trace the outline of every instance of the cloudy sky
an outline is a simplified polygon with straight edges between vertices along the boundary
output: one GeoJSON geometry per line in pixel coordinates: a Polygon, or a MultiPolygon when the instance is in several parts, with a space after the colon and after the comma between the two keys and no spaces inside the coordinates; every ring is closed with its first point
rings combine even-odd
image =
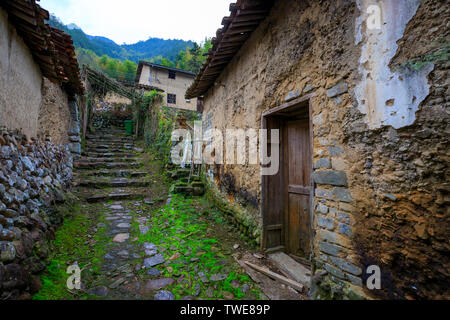
{"type": "Polygon", "coordinates": [[[182,39],[186,40],[203,41],[205,37],[215,36],[216,30],[221,27],[222,18],[229,15],[229,5],[232,0],[99,0],[41,0],[40,5],[44,8],[58,17],[66,24],[74,23],[83,29],[87,34],[108,37],[119,44],[126,43],[133,43],[153,37],[168,39],[182,39]]]}

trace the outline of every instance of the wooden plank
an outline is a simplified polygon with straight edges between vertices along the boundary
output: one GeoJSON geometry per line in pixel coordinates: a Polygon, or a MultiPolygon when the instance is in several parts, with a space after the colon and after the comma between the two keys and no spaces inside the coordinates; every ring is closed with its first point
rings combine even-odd
{"type": "Polygon", "coordinates": [[[271,231],[274,230],[279,230],[283,229],[283,225],[282,224],[279,224],[275,225],[269,225],[265,227],[265,230],[271,231]]]}
{"type": "Polygon", "coordinates": [[[286,109],[299,106],[299,105],[304,103],[308,103],[310,99],[312,99],[315,95],[315,93],[311,93],[313,94],[308,94],[302,97],[293,100],[282,105],[269,110],[263,113],[264,118],[265,117],[276,114],[276,113],[285,109],[286,109]]]}
{"type": "Polygon", "coordinates": [[[309,196],[311,191],[311,188],[306,186],[294,185],[289,185],[288,190],[289,193],[293,193],[302,195],[306,195],[309,196]]]}
{"type": "Polygon", "coordinates": [[[276,252],[284,251],[285,250],[285,246],[276,246],[278,247],[269,248],[263,251],[268,254],[276,252]]]}
{"type": "Polygon", "coordinates": [[[301,264],[297,262],[289,256],[282,252],[277,253],[269,254],[269,258],[275,262],[279,269],[287,273],[289,277],[290,277],[296,281],[307,287],[310,287],[311,277],[311,270],[301,264]]]}
{"type": "Polygon", "coordinates": [[[267,268],[258,266],[247,261],[244,261],[244,263],[255,270],[256,270],[264,274],[273,279],[291,287],[294,289],[298,290],[299,292],[303,292],[304,288],[305,287],[301,284],[295,281],[273,272],[267,268]]]}

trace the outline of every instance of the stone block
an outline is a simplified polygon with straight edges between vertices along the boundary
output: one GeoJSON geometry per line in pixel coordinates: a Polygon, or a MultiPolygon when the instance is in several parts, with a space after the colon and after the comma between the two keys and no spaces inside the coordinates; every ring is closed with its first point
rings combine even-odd
{"type": "Polygon", "coordinates": [[[321,114],[314,116],[312,121],[315,126],[316,126],[320,125],[324,123],[324,118],[322,112],[321,114]]]}
{"type": "Polygon", "coordinates": [[[297,98],[301,96],[301,91],[297,90],[295,91],[290,91],[286,97],[285,98],[285,102],[287,102],[297,98]]]}
{"type": "Polygon", "coordinates": [[[331,146],[333,147],[329,147],[328,150],[331,156],[334,157],[339,156],[343,154],[344,154],[345,150],[341,147],[337,146],[331,146]]]}
{"type": "Polygon", "coordinates": [[[316,207],[316,211],[325,215],[328,213],[328,207],[325,205],[321,203],[318,203],[316,207]]]}
{"type": "Polygon", "coordinates": [[[336,277],[341,279],[345,279],[345,274],[340,270],[327,263],[324,266],[325,270],[336,277]]]}
{"type": "Polygon", "coordinates": [[[334,257],[331,256],[330,259],[335,266],[340,269],[353,275],[358,276],[362,275],[362,270],[361,268],[350,263],[340,258],[334,257]]]}
{"type": "Polygon", "coordinates": [[[332,200],[333,198],[333,193],[331,191],[323,189],[318,188],[315,192],[315,196],[318,198],[323,198],[328,200],[332,200]]]}
{"type": "Polygon", "coordinates": [[[345,224],[341,223],[338,224],[338,229],[339,233],[345,235],[349,237],[351,237],[352,234],[351,227],[345,224]]]}
{"type": "Polygon", "coordinates": [[[311,85],[308,85],[304,88],[303,93],[305,94],[310,92],[315,88],[311,85]]]}
{"type": "Polygon", "coordinates": [[[342,171],[328,170],[325,170],[321,171],[315,171],[314,174],[314,181],[318,184],[326,185],[341,186],[348,186],[348,181],[346,173],[342,171]]]}
{"type": "Polygon", "coordinates": [[[337,212],[336,216],[337,220],[344,223],[349,225],[351,224],[351,220],[350,216],[346,213],[342,212],[337,212]]]}
{"type": "Polygon", "coordinates": [[[317,216],[317,220],[319,228],[320,227],[325,228],[329,230],[333,230],[334,228],[334,220],[332,219],[326,218],[321,216],[317,216]]]}
{"type": "Polygon", "coordinates": [[[325,253],[330,255],[337,256],[344,250],[344,248],[328,243],[324,242],[320,242],[319,245],[321,251],[325,253]]]}
{"type": "Polygon", "coordinates": [[[333,158],[331,162],[332,162],[332,167],[334,170],[338,170],[343,171],[341,170],[346,170],[348,169],[348,165],[346,161],[344,159],[340,158],[333,158]]]}
{"type": "Polygon", "coordinates": [[[333,192],[336,197],[339,201],[349,203],[353,202],[352,196],[351,195],[348,189],[344,188],[334,188],[333,192]]]}
{"type": "Polygon", "coordinates": [[[321,229],[319,232],[319,239],[323,241],[327,241],[331,243],[336,243],[338,242],[338,238],[336,234],[333,232],[327,230],[321,229]]]}
{"type": "Polygon", "coordinates": [[[331,167],[331,163],[329,159],[327,158],[321,158],[315,163],[314,168],[317,169],[330,169],[331,167]]]}
{"type": "Polygon", "coordinates": [[[14,245],[10,242],[0,242],[0,261],[3,262],[10,262],[14,260],[16,256],[16,251],[14,245]]]}
{"type": "Polygon", "coordinates": [[[332,98],[342,94],[346,92],[348,92],[348,86],[346,82],[344,81],[341,82],[335,86],[327,90],[327,96],[328,98],[332,98]]]}
{"type": "Polygon", "coordinates": [[[70,143],[69,146],[69,150],[73,153],[77,154],[81,154],[82,150],[81,145],[80,143],[70,143]]]}
{"type": "Polygon", "coordinates": [[[346,274],[346,278],[353,284],[358,286],[362,286],[363,284],[362,279],[359,277],[354,276],[350,274],[346,274]]]}

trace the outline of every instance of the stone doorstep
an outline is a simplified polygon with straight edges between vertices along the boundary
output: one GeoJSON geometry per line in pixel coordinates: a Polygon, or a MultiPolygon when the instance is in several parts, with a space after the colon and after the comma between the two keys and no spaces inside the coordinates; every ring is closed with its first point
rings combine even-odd
{"type": "Polygon", "coordinates": [[[285,272],[296,281],[302,284],[306,287],[310,288],[311,284],[311,270],[303,265],[299,263],[286,254],[282,252],[278,252],[267,255],[281,270],[285,272]]]}

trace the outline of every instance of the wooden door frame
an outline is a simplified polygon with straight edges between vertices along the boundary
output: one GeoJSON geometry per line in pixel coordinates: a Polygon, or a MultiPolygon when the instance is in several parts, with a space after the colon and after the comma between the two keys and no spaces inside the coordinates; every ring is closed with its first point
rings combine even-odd
{"type": "MultiPolygon", "coordinates": [[[[263,113],[261,117],[261,129],[267,129],[267,122],[269,117],[275,117],[280,112],[299,109],[303,107],[308,107],[310,138],[310,153],[312,158],[314,157],[313,152],[313,146],[314,135],[312,118],[313,108],[312,100],[316,93],[311,93],[278,106],[263,113]]],[[[266,243],[267,239],[266,237],[268,229],[266,227],[265,219],[266,215],[265,200],[267,190],[268,178],[267,176],[261,176],[261,207],[262,225],[261,246],[261,250],[265,252],[274,251],[283,251],[286,246],[282,246],[275,248],[266,248],[266,243]]],[[[310,217],[311,221],[310,234],[310,240],[311,252],[313,252],[313,243],[314,235],[313,231],[314,213],[314,182],[313,175],[314,167],[312,164],[311,180],[310,203],[310,217]]],[[[286,228],[281,226],[282,230],[281,238],[284,242],[286,238],[286,228]]],[[[282,145],[283,134],[280,132],[280,145],[282,145]]],[[[280,159],[280,170],[283,170],[282,165],[284,159],[280,159]]],[[[285,175],[282,175],[282,179],[284,183],[285,175]]],[[[284,153],[281,149],[279,153],[284,153]]],[[[285,217],[283,217],[283,221],[285,221],[285,217]]],[[[280,156],[284,158],[282,154],[280,156]]]]}

